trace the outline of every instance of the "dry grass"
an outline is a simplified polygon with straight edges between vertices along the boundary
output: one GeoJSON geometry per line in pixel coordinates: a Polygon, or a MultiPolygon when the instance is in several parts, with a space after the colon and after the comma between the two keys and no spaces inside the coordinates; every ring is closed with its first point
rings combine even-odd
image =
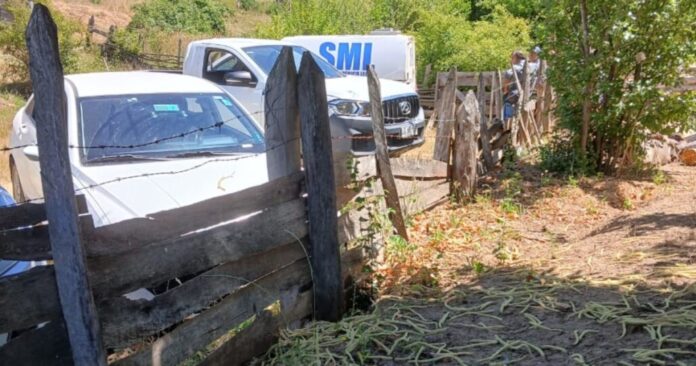
{"type": "Polygon", "coordinates": [[[310,363],[319,360],[327,364],[357,363],[398,365],[415,364],[585,365],[596,364],[649,365],[696,365],[696,251],[696,169],[674,164],[662,168],[668,179],[660,183],[638,180],[607,178],[564,180],[544,177],[538,169],[523,163],[491,180],[484,181],[475,200],[464,204],[448,204],[414,217],[409,232],[411,243],[401,255],[388,259],[388,266],[376,272],[383,295],[372,312],[347,317],[337,325],[314,321],[306,328],[282,333],[281,340],[260,363],[273,365],[310,363]],[[630,209],[618,202],[632,199],[630,209]]]}

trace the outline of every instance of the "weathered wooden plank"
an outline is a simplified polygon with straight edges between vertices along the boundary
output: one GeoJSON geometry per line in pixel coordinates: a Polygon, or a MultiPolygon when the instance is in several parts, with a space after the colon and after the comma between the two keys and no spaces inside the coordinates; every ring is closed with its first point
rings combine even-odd
{"type": "MultiPolygon", "coordinates": [[[[181,208],[165,211],[151,215],[147,218],[138,218],[103,227],[95,228],[90,216],[80,216],[80,226],[86,252],[88,257],[121,254],[153,243],[175,238],[179,236],[251,213],[300,197],[304,177],[301,171],[262,185],[253,187],[234,193],[214,198],[181,208]]],[[[28,229],[4,231],[0,232],[0,258],[22,260],[44,260],[52,258],[48,236],[48,225],[38,225],[28,229]]]]}
{"type": "Polygon", "coordinates": [[[454,185],[454,193],[458,199],[462,199],[473,196],[476,188],[477,174],[477,157],[478,147],[477,140],[478,130],[480,126],[478,118],[479,110],[476,99],[473,92],[469,91],[464,102],[460,107],[457,113],[457,125],[456,125],[453,163],[454,167],[453,177],[454,185]]]}
{"type": "Polygon", "coordinates": [[[189,233],[221,223],[282,203],[298,198],[301,193],[301,182],[304,178],[302,172],[298,172],[261,185],[253,187],[237,192],[205,200],[191,205],[176,209],[164,211],[150,215],[146,218],[138,218],[107,226],[100,227],[90,231],[83,230],[88,256],[96,256],[111,255],[126,252],[168,239],[172,239],[189,233]]]}
{"type": "Polygon", "coordinates": [[[293,57],[292,47],[283,47],[268,77],[264,92],[265,129],[267,170],[271,180],[297,172],[301,170],[300,149],[300,138],[299,117],[297,103],[297,78],[296,67],[293,57]]]}
{"type": "Polygon", "coordinates": [[[280,313],[272,310],[265,310],[258,315],[250,326],[241,331],[205,359],[199,366],[232,366],[241,365],[255,357],[264,354],[278,338],[280,329],[293,321],[299,320],[311,315],[313,294],[309,291],[305,291],[281,305],[280,313]]]}
{"type": "Polygon", "coordinates": [[[454,124],[454,118],[456,83],[455,84],[456,69],[452,68],[446,81],[442,95],[442,100],[439,105],[438,118],[437,132],[435,137],[434,152],[433,159],[441,161],[449,164],[450,158],[450,144],[451,136],[454,124]]]}
{"type": "Polygon", "coordinates": [[[0,232],[0,258],[11,260],[37,261],[51,259],[52,257],[50,245],[48,225],[43,225],[33,226],[35,227],[0,232]]]}
{"type": "Polygon", "coordinates": [[[279,300],[283,293],[287,294],[292,288],[296,291],[311,281],[307,260],[301,259],[296,262],[264,277],[228,296],[219,303],[190,320],[185,322],[154,342],[144,350],[124,359],[117,361],[112,365],[174,365],[178,364],[205,347],[261,310],[279,300]]]}
{"type": "Polygon", "coordinates": [[[307,259],[301,242],[289,244],[233,262],[226,263],[201,274],[177,287],[158,296],[151,300],[132,301],[124,297],[110,299],[97,306],[103,321],[103,336],[107,347],[123,347],[138,341],[181,322],[187,316],[205,309],[218,300],[248,284],[255,279],[302,259],[307,259]]]}
{"type": "MultiPolygon", "coordinates": [[[[394,177],[398,179],[408,179],[412,178],[423,179],[438,179],[447,177],[447,163],[435,160],[406,157],[390,158],[390,163],[394,177]]],[[[357,174],[355,180],[360,181],[377,176],[376,160],[374,156],[364,156],[356,159],[357,165],[357,174]]]]}
{"type": "Polygon", "coordinates": [[[479,73],[477,96],[478,101],[480,124],[480,138],[482,149],[482,154],[486,170],[490,171],[494,166],[493,158],[491,154],[490,140],[491,138],[488,132],[488,125],[485,110],[485,104],[484,99],[487,94],[485,90],[484,79],[483,73],[479,73]]]}
{"type": "MultiPolygon", "coordinates": [[[[524,105],[525,95],[525,90],[518,77],[517,72],[513,72],[517,89],[520,94],[518,103],[517,114],[514,121],[515,125],[519,125],[524,136],[528,146],[532,148],[533,144],[524,119],[523,108],[519,107],[520,105],[524,105]]],[[[528,72],[527,62],[525,64],[523,72],[526,75],[528,72]]],[[[516,132],[517,132],[513,127],[513,142],[517,135],[516,132]]]]}
{"type": "Polygon", "coordinates": [[[87,276],[84,250],[81,244],[77,218],[78,214],[68,152],[67,118],[63,71],[60,59],[56,26],[47,7],[41,4],[35,4],[27,26],[26,39],[29,56],[29,66],[35,103],[34,116],[40,154],[39,159],[46,212],[49,223],[49,231],[60,301],[64,310],[63,315],[67,327],[74,363],[79,366],[84,365],[106,365],[106,354],[102,345],[99,323],[87,276]]]}
{"type": "MultiPolygon", "coordinates": [[[[47,220],[45,206],[43,203],[24,203],[13,206],[5,207],[0,207],[0,232],[17,228],[31,226],[41,223],[47,220]]],[[[75,197],[78,213],[86,213],[87,211],[85,195],[78,195],[75,197]]],[[[0,258],[5,258],[1,256],[4,253],[0,250],[0,258]]]]}
{"type": "Polygon", "coordinates": [[[74,364],[70,348],[66,326],[62,319],[58,320],[52,321],[42,327],[25,332],[0,348],[0,365],[31,365],[54,366],[71,366],[74,364]]]}
{"type": "Polygon", "coordinates": [[[497,70],[496,74],[497,78],[497,84],[498,86],[495,92],[495,97],[499,115],[499,119],[505,123],[505,113],[504,111],[505,107],[503,91],[503,87],[505,82],[503,79],[501,70],[497,70]]]}
{"type": "Polygon", "coordinates": [[[350,249],[342,253],[341,257],[342,269],[342,276],[344,287],[359,278],[363,271],[365,264],[365,256],[364,249],[359,246],[350,249]]]}
{"type": "Polygon", "coordinates": [[[332,145],[324,75],[309,52],[304,52],[300,66],[298,81],[298,96],[300,115],[303,158],[306,178],[310,239],[312,250],[311,258],[313,271],[315,278],[316,318],[320,320],[335,321],[341,317],[343,304],[339,247],[337,238],[336,201],[335,180],[332,158],[332,145]]]}
{"type": "MultiPolygon", "coordinates": [[[[457,87],[474,87],[478,85],[478,76],[479,72],[465,72],[459,71],[456,75],[456,83],[457,87]]],[[[487,86],[491,85],[492,76],[494,72],[490,71],[491,72],[483,72],[485,85],[487,86]]],[[[440,86],[445,85],[446,81],[448,78],[448,73],[444,72],[440,72],[438,75],[438,81],[440,82],[440,86]]]]}
{"type": "Polygon", "coordinates": [[[443,180],[438,183],[419,190],[409,195],[402,198],[401,199],[408,215],[413,215],[429,209],[449,199],[450,191],[449,182],[443,180]]]}
{"type": "Polygon", "coordinates": [[[91,278],[97,297],[102,299],[127,293],[136,289],[154,285],[173,278],[206,270],[222,263],[238,260],[250,255],[263,252],[284,244],[293,242],[307,234],[307,229],[304,199],[297,199],[271,208],[259,214],[229,224],[161,243],[154,244],[127,253],[114,256],[92,258],[89,263],[92,274],[91,278]]]}
{"type": "Polygon", "coordinates": [[[424,71],[423,79],[421,80],[421,84],[419,89],[426,89],[429,87],[432,70],[432,64],[427,64],[424,71]]]}
{"type": "Polygon", "coordinates": [[[376,148],[375,153],[377,168],[377,173],[381,181],[384,188],[386,205],[389,210],[389,217],[397,233],[408,242],[408,235],[399,198],[399,193],[391,169],[384,123],[381,93],[380,88],[380,82],[373,65],[370,65],[367,72],[368,76],[368,87],[371,110],[373,133],[376,148]]]}
{"type": "Polygon", "coordinates": [[[50,266],[41,266],[11,277],[0,278],[0,333],[5,333],[14,330],[24,329],[47,321],[60,319],[62,315],[56,286],[54,268],[50,266]]]}

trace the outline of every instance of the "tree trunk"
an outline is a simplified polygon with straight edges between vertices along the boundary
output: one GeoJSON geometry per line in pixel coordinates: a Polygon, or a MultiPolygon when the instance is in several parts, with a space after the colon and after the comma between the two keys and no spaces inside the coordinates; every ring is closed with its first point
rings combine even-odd
{"type": "MultiPolygon", "coordinates": [[[[586,155],[587,151],[587,144],[588,140],[591,115],[591,96],[593,88],[591,80],[588,80],[584,90],[584,96],[582,108],[582,119],[581,142],[581,154],[586,155]]],[[[587,0],[580,0],[580,12],[582,28],[582,48],[585,66],[589,66],[590,62],[589,30],[587,8],[587,0]]]]}

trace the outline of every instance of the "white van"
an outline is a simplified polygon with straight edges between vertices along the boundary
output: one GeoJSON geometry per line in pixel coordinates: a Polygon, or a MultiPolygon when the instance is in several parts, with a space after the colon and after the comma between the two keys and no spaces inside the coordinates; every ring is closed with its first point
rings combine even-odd
{"type": "Polygon", "coordinates": [[[387,30],[377,30],[368,35],[320,35],[287,37],[283,40],[303,47],[320,56],[339,70],[348,75],[365,76],[367,66],[374,63],[377,74],[382,78],[406,83],[415,90],[416,86],[416,75],[415,42],[412,36],[402,35],[399,31],[387,30]]]}

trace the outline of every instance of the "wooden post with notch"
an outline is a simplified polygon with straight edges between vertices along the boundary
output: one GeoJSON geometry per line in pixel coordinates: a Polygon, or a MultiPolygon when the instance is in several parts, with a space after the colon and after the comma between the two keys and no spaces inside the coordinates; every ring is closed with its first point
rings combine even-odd
{"type": "Polygon", "coordinates": [[[546,84],[545,80],[546,66],[546,60],[540,60],[536,78],[537,98],[536,102],[537,104],[536,111],[537,117],[536,119],[540,126],[542,134],[548,133],[549,131],[548,119],[546,115],[546,84]]]}
{"type": "Polygon", "coordinates": [[[337,215],[335,181],[332,157],[332,145],[324,74],[316,63],[311,53],[304,51],[298,76],[298,92],[303,160],[306,179],[309,228],[309,239],[311,247],[311,260],[314,288],[315,318],[319,320],[338,321],[342,315],[343,301],[340,255],[337,233],[337,215]]]}
{"type": "Polygon", "coordinates": [[[421,82],[421,87],[422,89],[426,89],[429,87],[430,83],[430,79],[432,71],[432,64],[427,64],[425,69],[424,72],[423,78],[421,82]]]}
{"type": "Polygon", "coordinates": [[[457,121],[455,128],[455,139],[453,155],[453,182],[454,194],[457,199],[462,200],[475,194],[477,179],[477,159],[478,147],[477,138],[480,125],[479,121],[480,117],[479,107],[475,96],[472,91],[468,91],[464,101],[456,113],[457,121]]]}
{"type": "Polygon", "coordinates": [[[442,99],[439,103],[440,110],[437,119],[438,123],[435,139],[433,159],[448,163],[450,162],[450,142],[454,123],[455,101],[455,94],[457,86],[457,73],[455,68],[452,68],[448,75],[446,84],[444,85],[442,93],[438,97],[442,99]]]}
{"type": "Polygon", "coordinates": [[[279,56],[268,77],[264,92],[264,101],[266,152],[266,157],[269,180],[273,180],[301,170],[300,131],[297,103],[297,74],[292,49],[288,47],[283,47],[279,56]]]}
{"type": "Polygon", "coordinates": [[[49,223],[49,233],[58,291],[64,319],[66,324],[75,365],[106,365],[106,357],[100,332],[100,325],[87,276],[84,249],[81,244],[77,213],[77,208],[68,151],[67,115],[63,74],[63,70],[60,60],[56,26],[47,8],[41,4],[35,4],[26,31],[26,38],[30,63],[29,67],[35,99],[34,116],[37,126],[37,137],[40,154],[39,158],[47,218],[49,223]]]}
{"type": "Polygon", "coordinates": [[[501,70],[497,70],[497,77],[498,83],[496,93],[496,99],[499,116],[499,118],[503,123],[505,129],[509,129],[508,123],[505,119],[505,107],[503,91],[504,83],[501,70]]]}
{"type": "MultiPolygon", "coordinates": [[[[513,122],[513,126],[518,126],[523,134],[528,146],[531,148],[533,145],[531,138],[528,131],[526,127],[524,118],[521,118],[522,114],[524,111],[525,90],[522,85],[513,64],[511,67],[512,72],[519,95],[517,103],[515,118],[513,122]]],[[[519,143],[519,139],[518,132],[520,131],[513,128],[513,139],[517,138],[519,143]]],[[[523,74],[527,74],[527,63],[524,64],[523,74]]]]}
{"type": "Polygon", "coordinates": [[[389,214],[390,219],[398,234],[408,242],[408,237],[402,209],[400,204],[399,197],[389,158],[386,134],[385,130],[381,96],[380,83],[373,65],[370,65],[368,71],[368,85],[372,119],[373,133],[376,148],[375,153],[377,168],[377,172],[384,188],[387,207],[391,210],[389,214]]]}
{"type": "Polygon", "coordinates": [[[486,95],[484,77],[483,72],[480,72],[478,78],[478,84],[477,89],[480,126],[480,137],[482,149],[482,153],[486,170],[489,171],[493,168],[495,164],[493,160],[490,144],[491,139],[488,130],[488,124],[485,115],[485,101],[486,95]]]}

